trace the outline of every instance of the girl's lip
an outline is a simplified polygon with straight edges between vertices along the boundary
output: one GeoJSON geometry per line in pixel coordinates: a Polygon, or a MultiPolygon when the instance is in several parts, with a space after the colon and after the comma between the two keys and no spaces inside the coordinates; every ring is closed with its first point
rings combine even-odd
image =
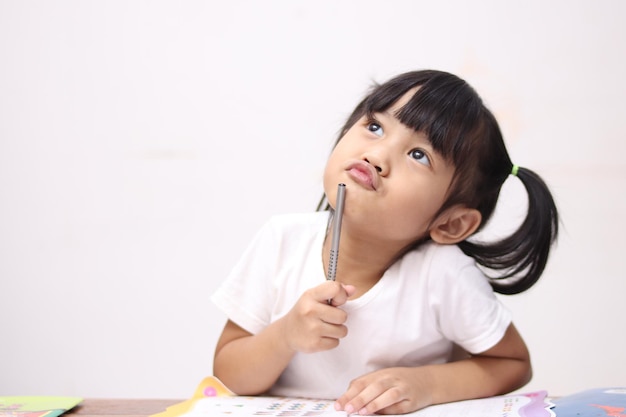
{"type": "Polygon", "coordinates": [[[364,161],[358,161],[352,163],[347,167],[347,171],[350,177],[358,183],[366,188],[370,189],[375,191],[378,187],[378,174],[374,167],[370,164],[364,161]]]}

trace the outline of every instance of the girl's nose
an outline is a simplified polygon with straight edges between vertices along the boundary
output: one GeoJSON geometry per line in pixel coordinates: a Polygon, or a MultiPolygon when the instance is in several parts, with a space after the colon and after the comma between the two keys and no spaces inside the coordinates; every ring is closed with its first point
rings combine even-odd
{"type": "Polygon", "coordinates": [[[363,160],[367,162],[374,167],[380,176],[387,176],[389,172],[390,168],[390,164],[386,156],[385,152],[381,149],[376,149],[378,150],[368,152],[363,156],[363,160]]]}
{"type": "Polygon", "coordinates": [[[362,159],[372,165],[381,176],[386,176],[390,173],[392,155],[397,152],[397,146],[395,146],[393,141],[389,140],[380,140],[363,151],[362,159]]]}
{"type": "Polygon", "coordinates": [[[383,169],[380,166],[373,163],[367,158],[364,158],[364,160],[374,166],[374,167],[379,174],[382,173],[383,169]]]}

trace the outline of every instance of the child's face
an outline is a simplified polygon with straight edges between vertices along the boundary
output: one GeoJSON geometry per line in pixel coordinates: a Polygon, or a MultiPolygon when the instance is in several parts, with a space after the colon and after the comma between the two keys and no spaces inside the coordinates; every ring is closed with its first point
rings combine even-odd
{"type": "Polygon", "coordinates": [[[340,140],[329,157],[324,174],[324,187],[330,203],[334,208],[338,183],[346,183],[346,201],[343,221],[345,226],[354,225],[362,236],[405,246],[427,236],[435,216],[445,201],[455,168],[435,152],[424,134],[418,133],[399,122],[393,115],[408,99],[410,91],[386,112],[373,114],[372,120],[365,116],[355,123],[340,140]]]}

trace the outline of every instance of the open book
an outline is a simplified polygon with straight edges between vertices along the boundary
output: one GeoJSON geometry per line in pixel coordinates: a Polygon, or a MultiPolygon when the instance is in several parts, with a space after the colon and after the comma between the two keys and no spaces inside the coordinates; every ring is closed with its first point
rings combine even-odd
{"type": "Polygon", "coordinates": [[[603,416],[610,417],[626,417],[626,387],[614,387],[612,388],[598,388],[586,390],[578,393],[558,398],[554,400],[555,407],[554,409],[558,417],[564,416],[589,417],[603,416]]]}
{"type": "Polygon", "coordinates": [[[0,417],[53,417],[58,416],[71,409],[82,401],[82,398],[72,397],[36,396],[0,396],[0,417]]]}
{"type": "MultiPolygon", "coordinates": [[[[347,417],[346,412],[334,410],[334,401],[305,398],[255,396],[237,396],[232,393],[215,377],[208,377],[202,381],[191,399],[170,407],[165,411],[151,417],[241,417],[260,416],[301,417],[347,417]]],[[[555,417],[550,407],[554,405],[547,400],[545,390],[534,393],[493,397],[432,406],[403,416],[422,417],[555,417]]]]}

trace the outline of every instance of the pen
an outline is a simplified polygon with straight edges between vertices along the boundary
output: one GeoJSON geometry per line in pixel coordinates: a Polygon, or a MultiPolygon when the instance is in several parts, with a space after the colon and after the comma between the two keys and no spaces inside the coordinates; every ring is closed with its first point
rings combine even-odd
{"type": "Polygon", "coordinates": [[[336,276],[337,263],[342,219],[344,209],[346,188],[345,184],[341,183],[338,186],[335,212],[333,216],[333,232],[327,276],[327,280],[331,280],[334,281],[336,276]]]}

